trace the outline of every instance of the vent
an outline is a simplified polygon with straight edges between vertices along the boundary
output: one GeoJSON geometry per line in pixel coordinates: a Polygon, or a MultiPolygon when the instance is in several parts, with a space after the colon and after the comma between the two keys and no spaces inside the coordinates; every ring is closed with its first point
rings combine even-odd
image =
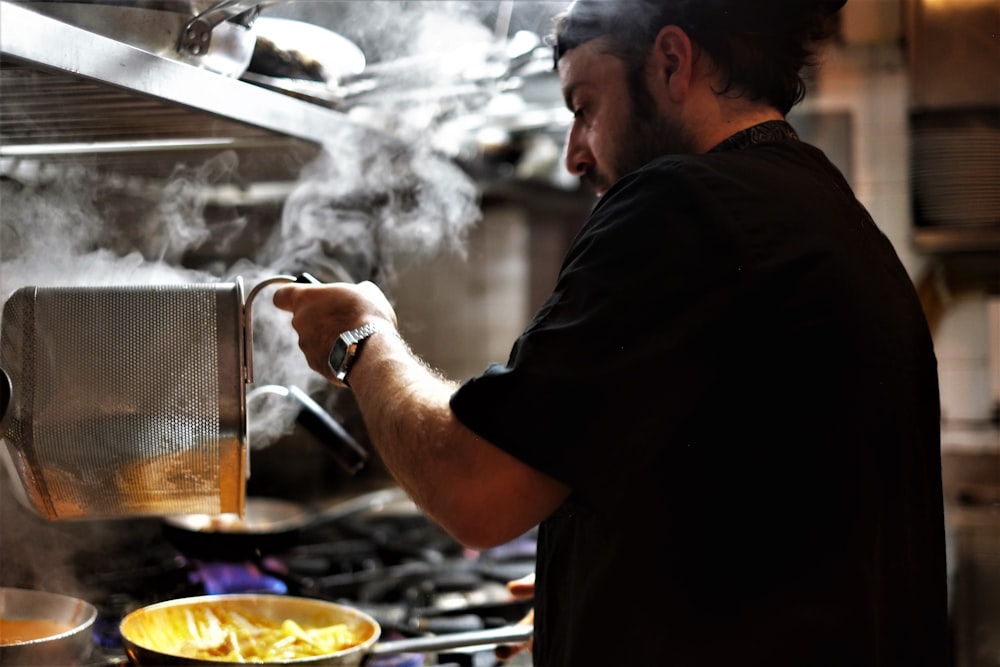
{"type": "Polygon", "coordinates": [[[999,108],[995,111],[961,111],[912,114],[910,121],[912,156],[912,178],[919,225],[944,225],[964,227],[1000,226],[1000,115],[999,108]]]}

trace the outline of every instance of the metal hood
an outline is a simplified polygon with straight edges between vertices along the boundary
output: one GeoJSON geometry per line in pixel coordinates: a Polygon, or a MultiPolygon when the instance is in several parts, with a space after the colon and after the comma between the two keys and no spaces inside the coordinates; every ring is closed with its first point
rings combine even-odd
{"type": "Polygon", "coordinates": [[[168,176],[178,163],[193,162],[229,149],[239,156],[241,182],[294,181],[301,167],[319,153],[324,140],[352,123],[342,113],[188,64],[170,60],[34,12],[18,4],[0,1],[0,165],[5,173],[26,164],[49,165],[72,161],[102,172],[154,178],[168,176]]]}

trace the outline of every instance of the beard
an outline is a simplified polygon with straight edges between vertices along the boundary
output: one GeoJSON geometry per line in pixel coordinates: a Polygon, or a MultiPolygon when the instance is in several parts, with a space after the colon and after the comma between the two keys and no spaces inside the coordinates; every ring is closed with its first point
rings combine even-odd
{"type": "Polygon", "coordinates": [[[673,120],[660,114],[644,83],[636,77],[630,79],[629,92],[630,112],[625,115],[621,127],[617,128],[618,141],[614,152],[610,157],[607,170],[593,169],[584,176],[584,180],[597,192],[604,192],[622,177],[639,169],[660,156],[687,152],[690,145],[680,124],[673,120]]]}

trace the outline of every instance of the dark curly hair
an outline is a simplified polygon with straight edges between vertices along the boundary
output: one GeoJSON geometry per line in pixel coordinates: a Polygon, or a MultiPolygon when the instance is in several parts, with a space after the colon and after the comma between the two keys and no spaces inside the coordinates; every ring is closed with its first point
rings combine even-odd
{"type": "Polygon", "coordinates": [[[819,46],[834,34],[836,27],[835,15],[847,0],[575,0],[568,10],[556,17],[550,41],[554,48],[555,63],[567,51],[595,38],[606,37],[610,44],[609,51],[624,60],[629,68],[630,86],[635,87],[640,79],[642,67],[659,30],[668,24],[680,27],[723,73],[726,82],[720,94],[730,93],[768,102],[785,114],[805,96],[806,88],[801,72],[806,66],[815,66],[819,46]]]}

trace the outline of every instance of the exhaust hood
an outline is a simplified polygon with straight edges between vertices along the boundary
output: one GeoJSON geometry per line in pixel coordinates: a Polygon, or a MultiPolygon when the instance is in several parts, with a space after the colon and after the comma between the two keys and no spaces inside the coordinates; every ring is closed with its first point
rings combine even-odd
{"type": "Polygon", "coordinates": [[[82,164],[102,173],[157,179],[168,176],[178,163],[198,161],[230,149],[239,157],[239,181],[253,183],[294,181],[302,166],[319,153],[325,138],[353,123],[337,111],[188,64],[164,58],[43,15],[12,2],[0,2],[0,166],[4,173],[34,165],[82,164]]]}

